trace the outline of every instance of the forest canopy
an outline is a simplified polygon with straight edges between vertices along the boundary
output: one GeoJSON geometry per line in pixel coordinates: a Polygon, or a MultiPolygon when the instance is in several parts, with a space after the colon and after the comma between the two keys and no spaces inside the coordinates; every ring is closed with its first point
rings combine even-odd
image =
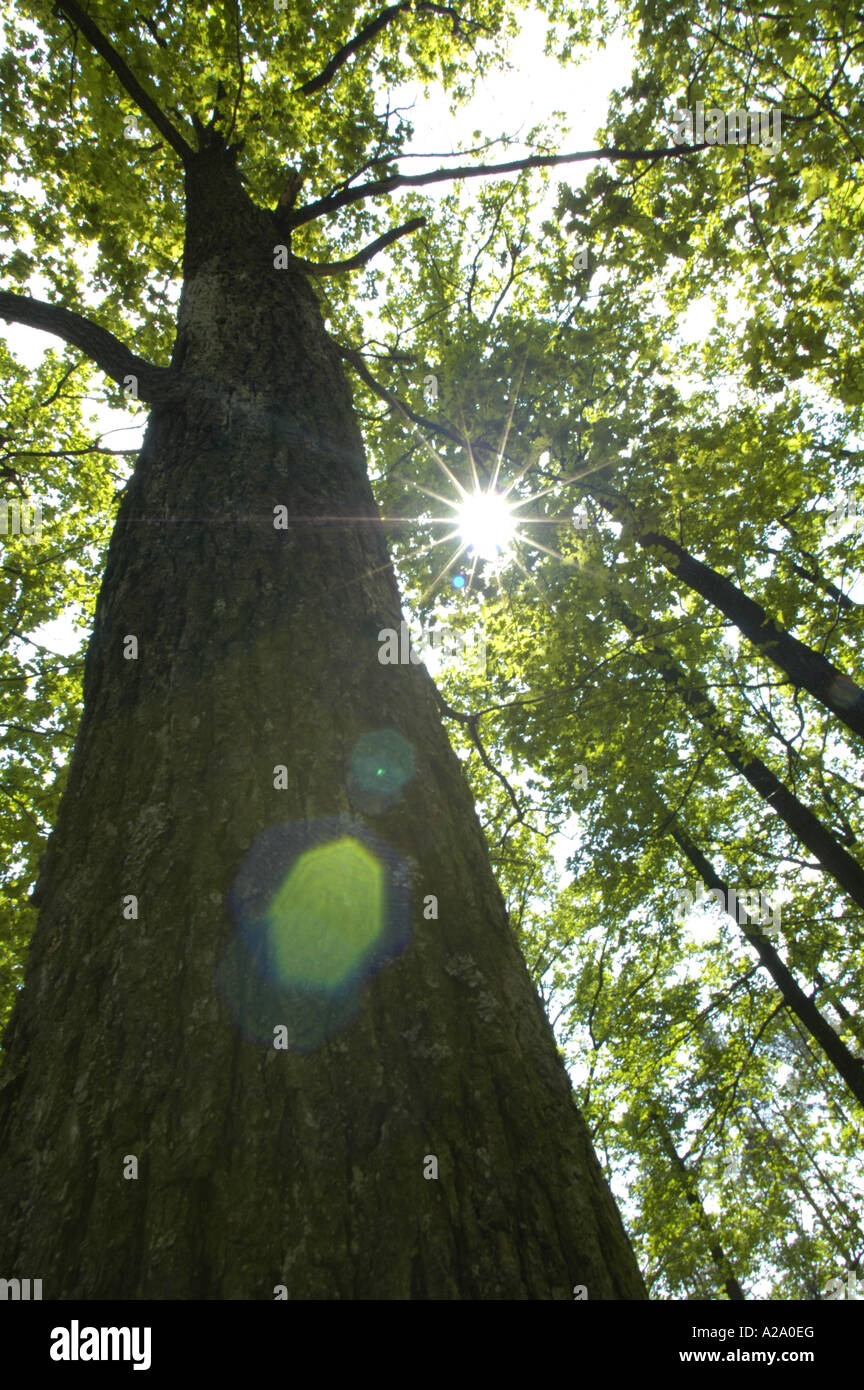
{"type": "MultiPolygon", "coordinates": [[[[351,3],[99,4],[16,4],[2,8],[0,317],[27,323],[25,296],[88,317],[142,361],[167,372],[183,267],[182,147],[209,128],[236,149],[244,183],[258,205],[283,208],[286,252],[306,264],[353,385],[376,492],[414,635],[435,649],[440,707],[474,793],[512,926],[543,1000],[652,1298],[819,1299],[864,1257],[860,1139],[864,1099],[864,860],[861,843],[864,595],[862,153],[863,15],[851,5],[812,0],[762,12],[721,0],[512,7],[494,0],[367,7],[351,3]],[[565,113],[524,130],[519,32],[528,14],[548,26],[547,52],[574,75],[618,35],[632,46],[633,66],[598,114],[590,149],[567,144],[565,113]],[[424,137],[398,91],[443,90],[456,115],[501,71],[513,86],[501,128],[463,131],[458,149],[417,161],[424,137]],[[144,91],[140,101],[87,29],[91,21],[144,91]]],[[[30,901],[80,719],[84,654],[116,508],[136,452],[103,427],[109,409],[140,425],[146,401],[67,336],[33,363],[10,332],[0,385],[0,1024],[11,1012],[36,914],[30,901]],[[60,655],[39,634],[63,618],[77,645],[60,655]]]]}

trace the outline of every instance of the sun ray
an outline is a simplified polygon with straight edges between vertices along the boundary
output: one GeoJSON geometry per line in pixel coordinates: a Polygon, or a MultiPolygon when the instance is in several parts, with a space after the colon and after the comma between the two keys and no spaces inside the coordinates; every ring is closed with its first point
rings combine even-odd
{"type": "Polygon", "coordinates": [[[463,543],[456,550],[450,560],[446,563],[420,596],[419,602],[422,603],[430,592],[434,590],[440,580],[459,557],[467,548],[463,543]]]}
{"type": "Polygon", "coordinates": [[[521,367],[519,371],[518,381],[515,392],[511,389],[512,397],[508,416],[497,455],[494,473],[490,488],[490,492],[495,490],[513,419],[527,361],[528,350],[526,346],[521,367]]]}
{"type": "MultiPolygon", "coordinates": [[[[391,559],[383,564],[373,566],[340,585],[330,592],[337,593],[344,589],[384,571],[391,569],[395,562],[391,559]]],[[[459,533],[458,529],[454,529],[447,534],[421,547],[415,547],[408,552],[408,558],[419,558],[443,544],[458,537],[459,533]]],[[[411,519],[399,517],[395,520],[403,521],[411,519]]],[[[369,517],[364,517],[357,520],[368,521],[369,517]]]]}
{"type": "Polygon", "coordinates": [[[514,562],[529,582],[536,589],[542,603],[547,607],[551,607],[547,596],[534,577],[522,563],[517,554],[514,558],[514,562]]]}
{"type": "Polygon", "coordinates": [[[412,480],[409,480],[412,487],[430,497],[448,506],[452,507],[454,511],[458,510],[459,503],[454,503],[453,501],[429,488],[412,480]]]}
{"type": "Polygon", "coordinates": [[[546,554],[563,562],[565,557],[560,553],[545,546],[534,538],[524,536],[517,532],[513,534],[524,544],[535,547],[546,554]]]}
{"type": "Polygon", "coordinates": [[[550,601],[537,566],[530,557],[543,555],[567,567],[575,562],[535,537],[542,526],[568,527],[575,522],[583,530],[584,521],[576,521],[572,503],[563,490],[590,475],[609,467],[609,461],[579,468],[575,473],[547,482],[530,476],[549,452],[541,443],[530,445],[521,461],[507,453],[530,352],[526,346],[510,382],[509,399],[497,447],[482,446],[472,439],[462,405],[457,405],[449,433],[452,443],[461,445],[462,463],[451,466],[415,422],[412,433],[453,491],[452,496],[411,478],[403,480],[422,497],[433,499],[449,513],[381,519],[389,522],[444,529],[445,534],[420,547],[405,546],[405,559],[419,559],[458,538],[460,543],[419,595],[422,604],[466,553],[460,586],[462,597],[482,595],[491,581],[505,597],[509,589],[501,574],[513,564],[547,607],[550,601]],[[551,497],[550,510],[564,515],[528,515],[536,502],[551,497]],[[515,495],[528,477],[537,489],[524,496],[515,495]],[[456,466],[465,477],[463,483],[455,472],[456,466]],[[509,477],[501,476],[506,462],[509,477]]]}
{"type": "Polygon", "coordinates": [[[453,473],[445,461],[426,437],[415,426],[415,431],[429,454],[442,470],[454,485],[459,493],[464,497],[468,495],[466,490],[453,473]]]}
{"type": "MultiPolygon", "coordinates": [[[[582,470],[578,473],[565,478],[558,479],[547,487],[522,500],[526,502],[539,499],[560,488],[582,480],[590,474],[599,471],[608,466],[608,463],[601,463],[582,470]]],[[[505,497],[519,479],[536,460],[529,463],[519,476],[509,488],[505,490],[505,497]]],[[[521,502],[512,505],[522,505],[521,502]]]]}
{"type": "Polygon", "coordinates": [[[469,460],[474,486],[475,492],[481,492],[481,487],[480,480],[478,474],[474,455],[469,434],[466,427],[462,411],[460,406],[459,415],[459,420],[465,441],[466,452],[469,460]]]}
{"type": "Polygon", "coordinates": [[[476,572],[479,556],[475,552],[466,590],[466,594],[470,594],[476,572]]]}
{"type": "Polygon", "coordinates": [[[560,488],[574,482],[580,481],[584,474],[580,474],[567,478],[558,480],[546,487],[524,499],[525,502],[536,500],[546,496],[560,488]]]}
{"type": "Polygon", "coordinates": [[[460,534],[458,528],[451,531],[445,535],[423,547],[419,550],[409,552],[412,558],[416,555],[417,556],[425,554],[450,540],[457,538],[460,534]]]}
{"type": "MultiPolygon", "coordinates": [[[[506,488],[505,487],[501,495],[508,498],[512,491],[516,488],[530,468],[534,467],[537,461],[536,459],[530,457],[522,468],[517,474],[506,488]]],[[[532,500],[525,498],[511,505],[518,506],[523,505],[525,501],[532,500]]]]}

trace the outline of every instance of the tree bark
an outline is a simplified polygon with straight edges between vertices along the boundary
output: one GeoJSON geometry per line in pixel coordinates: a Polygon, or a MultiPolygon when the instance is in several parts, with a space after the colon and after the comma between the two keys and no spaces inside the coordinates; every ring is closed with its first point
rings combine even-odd
{"type": "Polygon", "coordinates": [[[46,1298],[270,1299],[281,1285],[292,1299],[570,1299],[579,1283],[592,1299],[645,1298],[642,1280],[504,909],[461,766],[448,743],[425,668],[380,664],[378,631],[401,621],[399,596],[370,487],[349,392],[308,282],[296,269],[274,270],[275,219],[250,201],[217,143],[187,161],[187,235],[174,369],[198,384],[193,395],[155,407],[112,539],[85,668],[85,710],[57,822],[33,897],[41,907],[22,989],[7,1033],[0,1091],[0,1270],[43,1278],[46,1298]],[[324,978],[334,958],[360,936],[351,974],[324,978]],[[278,505],[292,518],[287,532],[273,526],[278,505]]]}

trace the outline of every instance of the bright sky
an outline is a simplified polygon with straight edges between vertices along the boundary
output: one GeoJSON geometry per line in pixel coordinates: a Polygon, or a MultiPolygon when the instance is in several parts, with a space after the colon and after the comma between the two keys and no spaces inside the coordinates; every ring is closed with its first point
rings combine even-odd
{"type": "MultiPolygon", "coordinates": [[[[408,150],[444,152],[466,147],[465,132],[482,131],[485,136],[526,134],[531,128],[561,112],[564,122],[563,153],[595,147],[595,132],[605,119],[610,91],[628,80],[632,64],[632,48],[622,37],[611,40],[606,48],[588,55],[578,67],[571,64],[565,67],[543,53],[548,28],[544,16],[531,9],[522,16],[520,37],[513,47],[514,71],[494,73],[481,81],[472,101],[454,116],[449,111],[447,98],[436,88],[425,98],[420,85],[398,92],[398,104],[417,101],[410,116],[415,126],[415,138],[408,150]]],[[[531,151],[513,149],[499,155],[492,148],[488,161],[516,158],[531,151]]],[[[576,166],[565,175],[570,183],[582,179],[590,166],[576,166]]],[[[420,161],[412,161],[420,171],[425,167],[420,161]]]]}

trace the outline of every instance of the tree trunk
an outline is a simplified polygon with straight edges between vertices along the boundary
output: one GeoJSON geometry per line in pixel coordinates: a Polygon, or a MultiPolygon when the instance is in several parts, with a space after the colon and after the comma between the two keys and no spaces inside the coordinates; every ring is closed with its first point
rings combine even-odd
{"type": "Polygon", "coordinates": [[[666,685],[676,692],[697,721],[703,726],[735,771],[744,778],[783,821],[796,838],[813,853],[823,871],[830,875],[857,905],[864,908],[864,869],[838,842],[831,832],[760,759],[747,753],[740,737],[723,720],[701,681],[687,675],[667,649],[650,638],[646,621],[632,610],[615,592],[609,600],[622,622],[633,635],[646,637],[645,658],[658,672],[666,685]]]}
{"type": "Polygon", "coordinates": [[[788,1147],[781,1144],[761,1116],[755,1106],[750,1105],[749,1110],[764,1134],[766,1143],[780,1157],[785,1174],[791,1186],[795,1187],[803,1196],[823,1231],[828,1243],[844,1262],[844,1267],[851,1267],[850,1263],[855,1257],[854,1252],[845,1243],[834,1227],[806,1181],[802,1176],[797,1162],[790,1158],[788,1147]]]}
{"type": "MultiPolygon", "coordinates": [[[[739,927],[744,937],[754,949],[780,992],[785,1002],[817,1044],[860,1105],[864,1108],[864,1064],[853,1055],[815,1004],[803,991],[769,939],[760,931],[747,928],[727,906],[727,913],[739,927]]],[[[710,890],[720,889],[727,905],[735,900],[730,897],[730,888],[678,823],[673,820],[669,826],[669,834],[710,890]]]]}
{"type": "Polygon", "coordinates": [[[466,783],[438,718],[431,679],[422,667],[379,664],[378,630],[400,624],[400,601],[372,495],[349,392],[308,282],[295,269],[274,270],[275,221],[249,201],[230,162],[215,145],[189,161],[187,243],[174,365],[198,384],[188,400],[156,407],[113,535],[86,665],[84,715],[60,811],[36,889],[40,912],[20,997],[7,1033],[0,1102],[0,1271],[43,1278],[46,1298],[270,1299],[279,1285],[294,1299],[569,1299],[579,1283],[591,1298],[644,1298],[642,1281],[507,918],[466,783]],[[291,516],[287,532],[273,525],[279,505],[291,516]]]}
{"type": "Polygon", "coordinates": [[[655,1112],[653,1118],[662,1147],[681,1182],[686,1200],[694,1214],[697,1224],[705,1239],[729,1301],[747,1301],[746,1296],[735,1274],[734,1270],[700,1198],[696,1182],[679,1153],[668,1129],[659,1113],[655,1112]]]}
{"type": "Polygon", "coordinates": [[[760,605],[743,593],[741,589],[711,567],[699,560],[673,539],[659,532],[639,528],[632,508],[612,502],[599,488],[592,488],[591,495],[613,516],[626,516],[631,534],[640,546],[655,553],[666,569],[729,618],[746,638],[784,673],[793,685],[807,690],[813,697],[860,737],[864,737],[864,691],[849,677],[819,652],[797,639],[775,622],[760,605]]]}

